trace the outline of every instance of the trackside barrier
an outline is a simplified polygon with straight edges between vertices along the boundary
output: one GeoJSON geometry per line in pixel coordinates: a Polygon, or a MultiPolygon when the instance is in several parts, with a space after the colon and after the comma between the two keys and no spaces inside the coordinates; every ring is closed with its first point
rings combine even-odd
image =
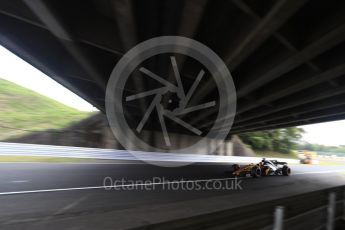
{"type": "MultiPolygon", "coordinates": [[[[138,160],[137,158],[125,150],[106,149],[96,148],[75,147],[65,146],[40,145],[36,144],[30,144],[10,143],[0,142],[0,155],[19,156],[57,157],[78,158],[100,159],[109,160],[130,160],[128,161],[138,160]]],[[[221,163],[230,163],[228,162],[243,164],[257,162],[261,161],[261,157],[228,156],[214,155],[188,154],[164,153],[136,151],[136,156],[140,155],[140,159],[144,159],[147,161],[157,161],[180,162],[221,163]]],[[[281,158],[272,158],[292,164],[298,164],[299,160],[295,159],[281,158]]]]}
{"type": "Polygon", "coordinates": [[[329,202],[327,210],[328,215],[327,222],[327,227],[326,225],[327,230],[332,230],[334,229],[334,225],[335,209],[336,196],[334,192],[331,192],[329,195],[329,202]]]}
{"type": "Polygon", "coordinates": [[[345,191],[344,189],[343,199],[344,197],[343,202],[343,213],[342,220],[345,221],[345,191]]]}
{"type": "Polygon", "coordinates": [[[345,229],[345,186],[338,186],[340,187],[329,188],[274,200],[272,200],[241,207],[216,211],[196,216],[187,217],[182,219],[178,219],[165,222],[152,224],[138,228],[139,229],[232,229],[278,230],[287,230],[302,229],[315,230],[319,229],[336,230],[345,229]]]}

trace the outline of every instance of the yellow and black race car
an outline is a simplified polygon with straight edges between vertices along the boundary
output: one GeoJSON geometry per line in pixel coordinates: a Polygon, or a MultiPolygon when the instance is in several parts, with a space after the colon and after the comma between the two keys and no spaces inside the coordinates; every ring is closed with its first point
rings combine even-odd
{"type": "Polygon", "coordinates": [[[263,160],[257,164],[251,164],[240,167],[239,165],[235,164],[232,167],[232,174],[233,176],[237,176],[244,177],[248,175],[253,177],[256,178],[261,176],[278,175],[289,176],[291,173],[291,168],[289,167],[288,166],[286,162],[280,162],[276,160],[268,160],[264,158],[263,159],[263,160]]]}

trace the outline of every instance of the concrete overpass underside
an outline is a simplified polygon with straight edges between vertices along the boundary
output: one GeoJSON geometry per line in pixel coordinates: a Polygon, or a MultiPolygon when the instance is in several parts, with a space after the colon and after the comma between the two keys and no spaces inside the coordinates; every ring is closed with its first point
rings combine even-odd
{"type": "MultiPolygon", "coordinates": [[[[208,46],[220,56],[227,65],[232,74],[237,92],[237,111],[231,134],[257,130],[263,130],[345,119],[345,1],[269,0],[224,0],[220,1],[192,0],[187,1],[175,0],[147,0],[143,1],[107,0],[75,0],[71,1],[45,0],[0,0],[0,44],[88,101],[102,111],[105,111],[105,90],[111,72],[118,61],[130,48],[144,40],[162,35],[177,35],[192,38],[208,46]]],[[[185,118],[206,126],[212,125],[211,118],[217,113],[212,109],[207,112],[185,118]]],[[[192,82],[196,67],[184,63],[181,74],[188,84],[188,79],[192,82]]],[[[214,84],[205,84],[201,91],[205,98],[212,98],[216,96],[214,84]]],[[[155,63],[148,63],[154,73],[164,66],[158,58],[155,63]]],[[[139,114],[140,107],[134,106],[128,111],[133,114],[139,114]]],[[[153,125],[147,128],[156,129],[153,125]]]]}

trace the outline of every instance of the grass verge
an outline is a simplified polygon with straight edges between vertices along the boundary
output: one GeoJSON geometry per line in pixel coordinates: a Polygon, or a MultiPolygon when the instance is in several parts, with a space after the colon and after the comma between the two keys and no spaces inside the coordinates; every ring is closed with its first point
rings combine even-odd
{"type": "Polygon", "coordinates": [[[4,140],[19,137],[28,134],[46,130],[60,130],[80,121],[95,114],[96,113],[83,112],[79,111],[40,94],[0,78],[0,140],[4,140]]]}
{"type": "Polygon", "coordinates": [[[255,151],[256,155],[256,156],[261,157],[279,158],[284,158],[299,159],[297,154],[295,153],[289,153],[287,154],[275,152],[269,151],[255,151]]]}

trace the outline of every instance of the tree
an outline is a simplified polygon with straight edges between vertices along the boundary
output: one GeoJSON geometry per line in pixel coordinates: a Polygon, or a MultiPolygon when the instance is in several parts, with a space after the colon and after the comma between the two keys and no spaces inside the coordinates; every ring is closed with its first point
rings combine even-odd
{"type": "Polygon", "coordinates": [[[239,136],[242,140],[246,144],[250,145],[253,150],[259,150],[274,151],[284,153],[288,153],[297,147],[297,143],[301,138],[304,131],[302,128],[294,127],[288,127],[290,128],[261,131],[241,134],[239,136]]]}

